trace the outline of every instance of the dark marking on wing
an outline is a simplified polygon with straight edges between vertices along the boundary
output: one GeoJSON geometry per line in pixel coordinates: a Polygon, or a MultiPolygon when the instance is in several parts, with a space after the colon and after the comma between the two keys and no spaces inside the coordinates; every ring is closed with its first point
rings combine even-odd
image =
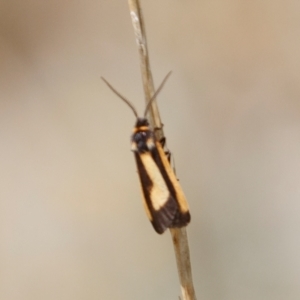
{"type": "Polygon", "coordinates": [[[147,172],[147,170],[142,161],[139,153],[135,152],[135,157],[137,165],[138,172],[145,201],[150,213],[152,218],[151,222],[155,230],[160,234],[164,232],[168,228],[173,227],[174,219],[178,217],[176,217],[178,210],[178,206],[177,202],[173,197],[171,193],[170,193],[165,205],[158,210],[154,209],[152,201],[155,201],[155,199],[151,199],[150,193],[152,188],[154,184],[151,179],[147,172]]]}

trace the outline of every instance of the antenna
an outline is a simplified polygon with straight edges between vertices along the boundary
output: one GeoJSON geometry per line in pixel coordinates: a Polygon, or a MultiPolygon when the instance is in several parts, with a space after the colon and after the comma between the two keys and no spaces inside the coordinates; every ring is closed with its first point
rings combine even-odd
{"type": "MultiPolygon", "coordinates": [[[[101,77],[101,78],[112,91],[128,105],[132,110],[137,119],[138,118],[138,114],[135,108],[132,103],[119,93],[105,78],[101,77]]],[[[156,97],[162,89],[164,85],[171,74],[172,72],[171,70],[165,77],[159,87],[149,101],[146,106],[144,114],[144,117],[146,117],[146,115],[152,103],[155,99],[156,97]]]]}
{"type": "Polygon", "coordinates": [[[101,77],[101,78],[114,93],[120,98],[131,108],[133,112],[136,117],[137,118],[138,118],[138,114],[135,108],[132,103],[119,93],[105,78],[101,77]]]}
{"type": "Polygon", "coordinates": [[[146,117],[146,115],[152,103],[155,99],[156,97],[162,89],[164,85],[171,74],[172,72],[171,70],[165,77],[159,87],[155,92],[154,94],[149,101],[146,106],[144,114],[144,117],[146,117]]]}

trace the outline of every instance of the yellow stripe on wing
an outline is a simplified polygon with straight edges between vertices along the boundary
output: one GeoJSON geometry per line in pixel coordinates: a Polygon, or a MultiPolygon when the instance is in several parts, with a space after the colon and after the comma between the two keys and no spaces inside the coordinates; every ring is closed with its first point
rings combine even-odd
{"type": "Polygon", "coordinates": [[[140,157],[149,177],[150,178],[152,182],[152,186],[150,191],[149,192],[153,208],[157,211],[159,211],[161,207],[165,205],[168,200],[170,194],[167,186],[162,176],[160,171],[152,157],[150,153],[149,152],[145,152],[140,154],[140,157]]]}

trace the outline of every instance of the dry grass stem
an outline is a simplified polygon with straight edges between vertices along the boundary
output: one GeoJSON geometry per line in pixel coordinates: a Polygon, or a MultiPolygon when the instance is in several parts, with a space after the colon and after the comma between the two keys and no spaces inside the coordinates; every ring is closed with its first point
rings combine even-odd
{"type": "MultiPolygon", "coordinates": [[[[144,90],[146,103],[147,105],[155,91],[150,67],[145,28],[140,4],[138,0],[128,0],[131,17],[137,44],[140,56],[140,63],[144,90]]],[[[174,228],[170,229],[176,257],[178,273],[181,287],[182,300],[196,300],[196,297],[193,284],[190,260],[188,241],[186,230],[186,228],[174,228]]],[[[159,111],[155,100],[153,100],[149,112],[149,121],[151,125],[155,129],[156,139],[161,140],[164,136],[159,111]]]]}
{"type": "MultiPolygon", "coordinates": [[[[130,12],[131,17],[139,53],[140,59],[140,63],[143,85],[145,97],[146,105],[150,100],[155,91],[153,81],[149,60],[149,56],[148,52],[146,35],[145,30],[140,4],[138,0],[128,0],[130,12]]],[[[162,123],[160,117],[159,111],[155,100],[154,100],[149,110],[149,121],[153,128],[157,128],[156,133],[159,140],[164,136],[162,128],[162,123]]]]}

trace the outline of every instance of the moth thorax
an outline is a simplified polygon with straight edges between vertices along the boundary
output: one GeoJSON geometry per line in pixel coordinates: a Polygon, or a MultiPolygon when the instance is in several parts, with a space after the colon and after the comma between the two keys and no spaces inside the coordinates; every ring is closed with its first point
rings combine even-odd
{"type": "Polygon", "coordinates": [[[144,152],[150,151],[155,145],[153,134],[151,130],[150,131],[148,127],[145,126],[141,126],[143,127],[135,128],[131,139],[132,143],[131,150],[137,152],[143,153],[144,152]]]}

